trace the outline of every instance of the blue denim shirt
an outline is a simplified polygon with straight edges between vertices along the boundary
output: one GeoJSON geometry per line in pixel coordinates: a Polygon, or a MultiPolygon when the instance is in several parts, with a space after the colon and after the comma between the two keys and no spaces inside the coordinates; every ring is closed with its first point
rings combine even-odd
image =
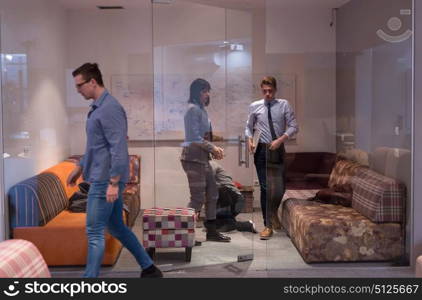
{"type": "Polygon", "coordinates": [[[120,182],[127,182],[129,175],[129,159],[127,141],[127,119],[125,111],[118,101],[106,90],[100,97],[91,104],[91,109],[88,115],[86,126],[87,143],[85,153],[79,164],[83,169],[83,176],[86,181],[90,182],[107,181],[112,177],[120,175],[120,182]]]}

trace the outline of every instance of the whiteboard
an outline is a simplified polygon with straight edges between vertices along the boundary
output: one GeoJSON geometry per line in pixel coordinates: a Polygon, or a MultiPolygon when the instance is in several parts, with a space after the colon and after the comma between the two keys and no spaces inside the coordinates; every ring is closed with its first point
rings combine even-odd
{"type": "Polygon", "coordinates": [[[138,74],[140,75],[111,75],[111,93],[122,105],[126,111],[128,122],[128,135],[130,140],[153,139],[154,127],[153,117],[154,113],[153,96],[152,90],[153,84],[153,77],[150,75],[138,74]]]}
{"type": "MultiPolygon", "coordinates": [[[[184,116],[188,103],[190,83],[197,78],[203,78],[211,83],[211,103],[207,109],[209,117],[212,123],[214,133],[227,139],[235,138],[239,135],[243,135],[248,115],[248,106],[254,101],[262,98],[259,82],[265,75],[253,74],[250,66],[233,69],[228,72],[221,68],[213,73],[205,74],[164,74],[146,75],[142,74],[136,75],[111,75],[111,92],[125,108],[128,119],[128,134],[130,140],[184,140],[184,116]]],[[[278,83],[278,98],[287,99],[295,111],[296,103],[296,76],[292,74],[267,74],[274,76],[278,83]]]]}

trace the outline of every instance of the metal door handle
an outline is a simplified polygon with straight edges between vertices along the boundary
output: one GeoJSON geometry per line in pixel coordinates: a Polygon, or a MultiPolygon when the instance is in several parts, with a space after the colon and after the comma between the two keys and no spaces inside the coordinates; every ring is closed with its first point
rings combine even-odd
{"type": "Polygon", "coordinates": [[[244,140],[245,148],[245,167],[248,168],[249,168],[249,159],[250,155],[249,150],[248,139],[246,136],[244,140]]]}
{"type": "Polygon", "coordinates": [[[244,164],[246,168],[249,168],[249,149],[246,137],[244,139],[240,134],[238,137],[238,165],[241,166],[244,164]]]}
{"type": "Polygon", "coordinates": [[[245,162],[242,159],[242,138],[239,134],[238,139],[238,166],[243,166],[241,165],[245,162]]]}

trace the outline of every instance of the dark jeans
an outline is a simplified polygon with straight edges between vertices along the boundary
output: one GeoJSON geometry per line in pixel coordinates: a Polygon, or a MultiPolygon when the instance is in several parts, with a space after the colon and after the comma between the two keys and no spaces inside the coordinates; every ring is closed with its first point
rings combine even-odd
{"type": "Polygon", "coordinates": [[[278,208],[285,193],[285,176],[284,153],[284,145],[280,152],[282,159],[280,164],[275,164],[267,163],[267,157],[268,145],[266,144],[259,143],[254,156],[254,162],[256,169],[260,186],[260,199],[263,218],[265,226],[272,228],[272,217],[276,217],[278,208]]]}

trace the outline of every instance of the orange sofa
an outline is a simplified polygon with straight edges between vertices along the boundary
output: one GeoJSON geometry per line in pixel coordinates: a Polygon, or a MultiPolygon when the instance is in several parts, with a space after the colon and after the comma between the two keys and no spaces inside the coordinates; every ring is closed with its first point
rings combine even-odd
{"type": "MultiPolygon", "coordinates": [[[[11,231],[13,238],[27,240],[33,243],[39,250],[49,266],[85,265],[87,254],[87,240],[85,231],[86,213],[74,213],[67,210],[68,200],[79,188],[66,186],[66,179],[75,166],[75,159],[61,162],[37,175],[15,185],[8,191],[9,201],[10,221],[11,231]]],[[[123,216],[127,225],[132,226],[139,212],[140,205],[139,188],[139,172],[135,176],[138,181],[135,188],[132,181],[127,186],[124,195],[125,210],[123,216]]],[[[122,247],[119,241],[106,232],[105,256],[104,254],[103,265],[112,265],[116,262],[122,247]]],[[[140,160],[139,156],[131,156],[131,171],[139,171],[140,160]]]]}

